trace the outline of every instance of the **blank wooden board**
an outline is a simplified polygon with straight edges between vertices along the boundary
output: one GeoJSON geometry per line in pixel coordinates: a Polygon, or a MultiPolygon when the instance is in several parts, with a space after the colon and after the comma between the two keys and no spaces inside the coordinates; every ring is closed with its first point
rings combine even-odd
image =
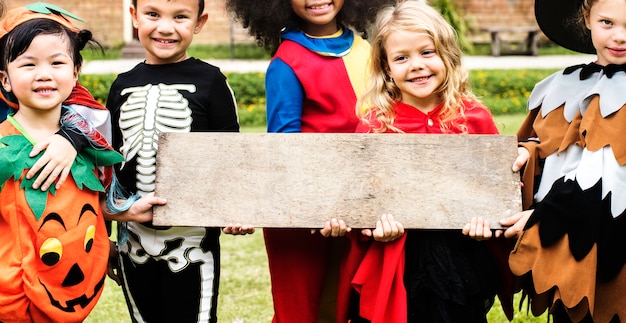
{"type": "Polygon", "coordinates": [[[460,229],[476,215],[491,221],[492,228],[497,227],[498,220],[522,210],[519,175],[510,170],[517,153],[516,136],[492,135],[378,134],[334,134],[202,133],[160,133],[158,145],[155,194],[168,199],[167,205],[155,207],[154,224],[161,225],[222,227],[234,223],[250,224],[256,227],[295,228],[321,228],[326,220],[333,218],[342,219],[352,228],[372,228],[382,213],[390,213],[407,228],[440,229],[460,229]]]}

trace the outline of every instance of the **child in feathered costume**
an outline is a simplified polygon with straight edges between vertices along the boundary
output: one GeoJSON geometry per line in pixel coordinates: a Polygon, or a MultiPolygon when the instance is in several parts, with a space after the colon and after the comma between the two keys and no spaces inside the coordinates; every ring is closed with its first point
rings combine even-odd
{"type": "Polygon", "coordinates": [[[513,274],[527,278],[524,291],[529,294],[533,314],[538,315],[549,309],[556,322],[626,322],[626,277],[624,248],[626,241],[624,237],[626,209],[626,146],[624,142],[626,115],[624,92],[626,75],[626,0],[536,0],[535,13],[540,28],[554,42],[566,48],[582,53],[597,54],[597,60],[591,63],[569,67],[550,76],[536,85],[529,98],[530,115],[517,133],[527,150],[522,150],[519,166],[528,158],[524,171],[524,205],[528,210],[503,221],[502,225],[513,225],[504,235],[521,234],[509,261],[513,274]]]}

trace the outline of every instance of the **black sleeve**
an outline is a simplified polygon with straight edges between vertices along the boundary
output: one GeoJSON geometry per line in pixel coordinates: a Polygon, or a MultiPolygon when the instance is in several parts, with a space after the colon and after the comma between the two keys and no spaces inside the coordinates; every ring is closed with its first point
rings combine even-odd
{"type": "Polygon", "coordinates": [[[88,145],[89,141],[85,136],[85,134],[79,133],[66,129],[62,126],[60,130],[56,133],[64,138],[69,141],[77,152],[80,153],[82,149],[88,145]]]}
{"type": "Polygon", "coordinates": [[[237,132],[239,131],[239,126],[236,103],[233,92],[227,82],[226,77],[219,72],[212,83],[210,88],[211,126],[212,131],[237,132]]]}

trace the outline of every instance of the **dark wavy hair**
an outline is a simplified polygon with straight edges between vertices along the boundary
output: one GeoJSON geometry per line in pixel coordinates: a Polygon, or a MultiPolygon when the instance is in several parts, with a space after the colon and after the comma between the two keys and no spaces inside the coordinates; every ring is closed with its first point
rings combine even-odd
{"type": "Polygon", "coordinates": [[[6,70],[9,63],[13,61],[27,50],[36,36],[41,35],[58,35],[63,37],[67,37],[68,41],[69,50],[72,55],[73,62],[76,67],[82,66],[82,56],[80,52],[88,44],[94,44],[102,50],[102,47],[92,36],[91,32],[87,30],[82,30],[77,33],[64,26],[57,22],[50,19],[39,18],[26,21],[20,24],[0,39],[0,47],[2,50],[0,53],[0,70],[6,70]]]}
{"type": "MultiPolygon", "coordinates": [[[[294,29],[300,29],[301,19],[294,14],[289,0],[269,0],[265,1],[251,0],[227,0],[226,6],[229,11],[233,13],[236,19],[241,22],[244,28],[248,28],[250,35],[255,37],[258,45],[263,47],[270,52],[274,53],[280,43],[280,32],[283,28],[294,29]]],[[[397,0],[345,0],[342,8],[337,17],[337,22],[342,25],[346,26],[361,34],[363,38],[367,38],[367,30],[374,21],[378,10],[384,6],[394,4],[397,0]]]]}

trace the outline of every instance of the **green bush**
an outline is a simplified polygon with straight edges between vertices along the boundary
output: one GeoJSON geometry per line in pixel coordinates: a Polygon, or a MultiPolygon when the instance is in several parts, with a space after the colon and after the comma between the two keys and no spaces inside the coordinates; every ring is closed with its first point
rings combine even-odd
{"type": "Polygon", "coordinates": [[[265,87],[264,83],[265,73],[225,73],[229,84],[233,91],[239,105],[245,105],[263,103],[264,105],[265,97],[265,87]]]}
{"type": "Polygon", "coordinates": [[[241,126],[264,126],[266,123],[266,111],[265,96],[264,73],[226,73],[227,78],[237,101],[239,119],[241,126]]]}
{"type": "Polygon", "coordinates": [[[556,71],[553,69],[513,69],[509,70],[470,70],[470,80],[472,84],[472,90],[487,107],[489,107],[494,115],[513,113],[525,113],[527,110],[527,100],[535,84],[556,71]]]}
{"type": "Polygon", "coordinates": [[[85,87],[89,90],[96,100],[105,105],[108,96],[109,90],[112,84],[116,77],[116,75],[110,74],[99,75],[95,75],[90,74],[84,75],[81,74],[79,77],[79,82],[85,87]]]}
{"type": "MultiPolygon", "coordinates": [[[[473,91],[495,115],[525,113],[527,99],[535,84],[555,71],[554,69],[513,69],[509,70],[471,70],[470,75],[473,91]]],[[[226,73],[227,78],[237,100],[238,110],[241,126],[264,126],[266,121],[264,73],[226,73]]],[[[97,100],[105,104],[109,89],[116,75],[81,75],[80,80],[83,85],[88,88],[97,100]]]]}

